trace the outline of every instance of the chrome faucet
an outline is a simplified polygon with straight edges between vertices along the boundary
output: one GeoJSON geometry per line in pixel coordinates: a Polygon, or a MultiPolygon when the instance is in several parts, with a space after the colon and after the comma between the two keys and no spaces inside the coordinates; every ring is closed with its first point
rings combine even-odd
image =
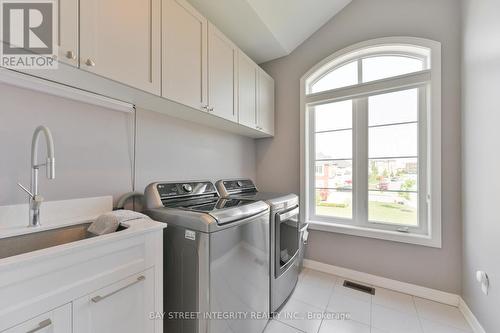
{"type": "Polygon", "coordinates": [[[48,179],[55,179],[55,168],[54,145],[52,135],[49,129],[44,126],[40,126],[35,129],[32,140],[31,153],[31,190],[26,189],[22,184],[17,184],[30,196],[29,205],[29,227],[36,227],[40,226],[40,207],[43,201],[43,197],[39,195],[38,182],[38,175],[40,167],[45,166],[46,170],[46,175],[48,179]],[[47,148],[47,155],[46,162],[39,164],[38,161],[38,144],[40,136],[42,133],[44,134],[47,148]]]}

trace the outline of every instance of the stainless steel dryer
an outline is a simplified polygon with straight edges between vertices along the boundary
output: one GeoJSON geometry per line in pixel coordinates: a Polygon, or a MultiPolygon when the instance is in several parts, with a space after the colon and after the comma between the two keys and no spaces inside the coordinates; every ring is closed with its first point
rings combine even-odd
{"type": "Polygon", "coordinates": [[[164,292],[165,332],[176,333],[262,333],[266,325],[269,305],[269,206],[263,202],[240,199],[221,199],[214,185],[208,181],[196,182],[158,182],[150,184],[145,191],[147,209],[146,213],[153,219],[166,222],[168,226],[164,231],[164,292]]]}
{"type": "Polygon", "coordinates": [[[222,197],[244,200],[265,201],[270,207],[270,250],[270,290],[271,294],[270,301],[270,312],[273,313],[280,309],[286,302],[295,288],[302,262],[302,257],[304,250],[304,245],[307,240],[307,224],[303,225],[299,222],[299,199],[297,195],[293,194],[287,194],[259,192],[253,181],[246,179],[234,179],[230,180],[219,180],[216,184],[218,191],[222,197]]]}

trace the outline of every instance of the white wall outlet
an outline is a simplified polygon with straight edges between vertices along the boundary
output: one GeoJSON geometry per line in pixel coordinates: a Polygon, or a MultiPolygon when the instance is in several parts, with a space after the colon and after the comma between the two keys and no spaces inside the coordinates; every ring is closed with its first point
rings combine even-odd
{"type": "Polygon", "coordinates": [[[481,288],[482,292],[486,295],[488,294],[489,284],[489,279],[487,274],[483,271],[477,271],[476,274],[476,278],[479,283],[481,283],[481,288]]]}

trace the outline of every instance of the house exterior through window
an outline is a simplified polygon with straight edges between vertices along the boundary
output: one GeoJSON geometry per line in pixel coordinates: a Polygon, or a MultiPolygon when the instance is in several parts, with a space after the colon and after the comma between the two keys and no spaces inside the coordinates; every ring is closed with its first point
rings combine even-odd
{"type": "Polygon", "coordinates": [[[301,80],[301,151],[302,163],[301,200],[305,209],[302,218],[316,229],[418,244],[437,247],[441,246],[440,203],[441,146],[440,137],[440,43],[419,38],[391,37],[364,42],[335,53],[311,69],[301,80]]]}

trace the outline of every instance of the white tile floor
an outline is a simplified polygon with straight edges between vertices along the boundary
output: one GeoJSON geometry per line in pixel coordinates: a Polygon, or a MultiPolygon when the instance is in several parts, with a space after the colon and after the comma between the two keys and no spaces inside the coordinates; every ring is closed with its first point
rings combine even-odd
{"type": "Polygon", "coordinates": [[[269,323],[265,333],[464,333],[472,331],[458,308],[377,287],[374,296],[347,288],[343,287],[343,278],[311,270],[305,269],[300,275],[298,284],[293,295],[277,317],[269,323]],[[350,319],[339,319],[338,315],[349,314],[350,319]]]}

